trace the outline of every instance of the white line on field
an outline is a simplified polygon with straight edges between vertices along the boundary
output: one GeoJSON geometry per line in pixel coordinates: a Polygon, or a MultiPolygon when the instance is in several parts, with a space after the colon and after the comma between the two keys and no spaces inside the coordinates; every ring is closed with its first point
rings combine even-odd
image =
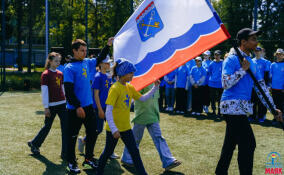
{"type": "Polygon", "coordinates": [[[7,94],[0,96],[0,99],[3,98],[7,97],[5,98],[10,97],[16,97],[27,96],[34,95],[38,95],[41,93],[30,93],[26,94],[22,94],[20,95],[8,94],[10,95],[7,94]]]}

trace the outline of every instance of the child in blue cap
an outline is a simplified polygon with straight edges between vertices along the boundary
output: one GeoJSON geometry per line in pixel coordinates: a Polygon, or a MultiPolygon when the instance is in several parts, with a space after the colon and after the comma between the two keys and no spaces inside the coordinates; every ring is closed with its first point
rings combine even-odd
{"type": "Polygon", "coordinates": [[[136,100],[145,101],[154,95],[155,91],[158,90],[160,81],[155,82],[155,86],[147,93],[143,96],[129,83],[132,79],[136,70],[135,66],[130,62],[124,59],[118,59],[114,68],[114,76],[118,76],[119,80],[111,86],[108,95],[106,102],[106,132],[106,144],[104,150],[99,159],[99,164],[97,172],[98,175],[102,175],[108,158],[110,157],[113,152],[120,137],[124,143],[130,154],[133,161],[135,167],[139,175],[146,175],[147,173],[145,169],[140,156],[139,149],[137,148],[135,139],[133,133],[131,129],[130,120],[130,108],[132,99],[136,100]]]}

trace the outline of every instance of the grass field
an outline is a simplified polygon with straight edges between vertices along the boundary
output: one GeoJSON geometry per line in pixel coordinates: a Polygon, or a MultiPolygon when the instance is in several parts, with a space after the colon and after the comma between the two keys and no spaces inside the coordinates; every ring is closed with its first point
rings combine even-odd
{"type": "MultiPolygon", "coordinates": [[[[42,126],[44,117],[40,94],[39,92],[26,93],[20,92],[11,93],[7,92],[0,97],[0,175],[58,175],[65,174],[66,163],[62,162],[60,158],[61,136],[58,116],[56,119],[50,133],[41,148],[41,156],[37,157],[32,156],[29,148],[27,145],[27,141],[33,138],[42,126]]],[[[164,172],[158,154],[148,133],[145,133],[140,149],[141,155],[146,169],[150,175],[171,175],[175,174],[182,175],[213,175],[219,158],[225,132],[225,122],[206,116],[200,117],[186,117],[175,115],[161,114],[161,126],[163,135],[166,139],[173,155],[179,160],[182,161],[182,165],[176,168],[171,172],[164,172]]],[[[253,124],[252,125],[256,139],[257,146],[254,159],[254,175],[260,175],[265,174],[265,166],[267,155],[271,152],[275,151],[284,156],[284,132],[279,128],[272,126],[268,120],[263,125],[253,124]]],[[[126,175],[133,174],[120,165],[120,161],[111,160],[106,167],[105,174],[110,175],[126,175]]],[[[95,149],[95,157],[98,158],[102,151],[105,143],[105,135],[104,133],[99,136],[95,149]]],[[[237,160],[237,149],[230,164],[229,175],[235,175],[239,174],[237,160]]],[[[117,154],[121,155],[123,150],[123,144],[120,140],[115,151],[117,154]]],[[[82,169],[83,156],[77,152],[79,167],[82,169]]],[[[91,170],[83,170],[81,174],[96,174],[91,170]]],[[[268,115],[270,121],[273,116],[268,115]]],[[[82,127],[81,134],[82,136],[84,131],[82,127]]],[[[284,157],[281,163],[284,164],[284,157]]]]}

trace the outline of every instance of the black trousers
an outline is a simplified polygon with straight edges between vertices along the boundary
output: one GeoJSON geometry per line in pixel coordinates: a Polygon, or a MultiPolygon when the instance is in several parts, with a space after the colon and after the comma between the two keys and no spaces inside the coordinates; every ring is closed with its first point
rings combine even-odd
{"type": "Polygon", "coordinates": [[[226,122],[226,132],[224,142],[222,149],[221,156],[217,166],[216,171],[215,170],[216,175],[228,175],[228,170],[233,153],[237,144],[238,146],[238,163],[239,167],[240,175],[252,175],[253,167],[253,162],[254,152],[256,145],[254,134],[248,119],[245,115],[224,115],[226,122]]]}
{"type": "Polygon", "coordinates": [[[186,88],[176,88],[176,111],[181,111],[186,112],[187,110],[186,111],[187,101],[187,93],[185,89],[186,88]]]}
{"type": "Polygon", "coordinates": [[[46,138],[52,126],[54,120],[56,116],[57,113],[60,119],[61,131],[62,143],[61,154],[64,158],[66,156],[67,152],[67,133],[68,117],[66,108],[66,104],[65,103],[63,104],[49,107],[49,108],[51,115],[50,117],[46,117],[45,116],[44,125],[40,130],[33,140],[32,139],[32,144],[36,146],[36,147],[40,147],[46,138]]]}
{"type": "Polygon", "coordinates": [[[209,106],[210,104],[210,89],[208,85],[207,85],[203,87],[204,91],[203,89],[203,98],[204,96],[203,101],[203,105],[205,106],[209,106]]]}
{"type": "Polygon", "coordinates": [[[265,114],[266,116],[267,110],[267,109],[262,103],[259,99],[257,95],[253,89],[252,94],[252,99],[251,97],[253,104],[253,113],[252,118],[254,119],[258,118],[260,119],[264,118],[265,114]]]}
{"type": "Polygon", "coordinates": [[[216,111],[216,107],[215,105],[217,101],[218,103],[218,114],[220,110],[220,101],[223,91],[223,89],[222,88],[218,88],[210,87],[210,97],[211,107],[214,113],[216,111]]]}
{"type": "Polygon", "coordinates": [[[159,109],[161,110],[166,107],[166,101],[165,90],[165,86],[159,88],[159,94],[160,92],[159,96],[160,94],[159,99],[159,109]]]}
{"type": "Polygon", "coordinates": [[[284,111],[284,94],[283,90],[281,91],[282,90],[278,90],[272,89],[272,94],[273,100],[275,104],[277,109],[280,109],[283,113],[284,111]]]}
{"type": "MultiPolygon", "coordinates": [[[[120,132],[120,135],[122,140],[129,152],[133,161],[133,162],[138,174],[141,175],[147,175],[147,172],[146,172],[140,156],[139,150],[137,147],[136,142],[132,131],[131,129],[123,132],[120,132]]],[[[99,159],[99,164],[98,168],[97,175],[103,175],[105,166],[108,159],[110,157],[114,150],[116,146],[119,139],[115,139],[110,131],[106,131],[106,144],[104,150],[99,159]]]]}
{"type": "Polygon", "coordinates": [[[81,128],[82,124],[84,124],[86,131],[86,137],[85,142],[86,140],[85,155],[85,159],[89,159],[93,158],[93,154],[95,143],[97,139],[97,123],[95,114],[92,105],[83,108],[85,112],[86,116],[84,119],[79,118],[76,113],[76,110],[68,110],[69,119],[68,122],[68,153],[67,158],[68,162],[73,163],[76,161],[75,151],[75,147],[78,134],[81,128]]]}
{"type": "Polygon", "coordinates": [[[198,86],[200,87],[196,88],[193,86],[192,87],[192,111],[195,112],[202,113],[203,109],[204,95],[204,87],[202,86],[198,86]]]}

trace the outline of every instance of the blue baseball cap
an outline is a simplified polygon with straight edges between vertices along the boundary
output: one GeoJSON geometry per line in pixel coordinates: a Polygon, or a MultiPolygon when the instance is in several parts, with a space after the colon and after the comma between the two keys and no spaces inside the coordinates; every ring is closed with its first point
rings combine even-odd
{"type": "Polygon", "coordinates": [[[135,68],[134,64],[127,60],[123,58],[119,58],[116,62],[117,66],[116,67],[116,72],[118,76],[123,76],[127,74],[132,72],[136,72],[136,68],[135,68]]]}
{"type": "Polygon", "coordinates": [[[257,46],[255,50],[258,51],[262,51],[262,48],[258,46],[257,46]]]}

